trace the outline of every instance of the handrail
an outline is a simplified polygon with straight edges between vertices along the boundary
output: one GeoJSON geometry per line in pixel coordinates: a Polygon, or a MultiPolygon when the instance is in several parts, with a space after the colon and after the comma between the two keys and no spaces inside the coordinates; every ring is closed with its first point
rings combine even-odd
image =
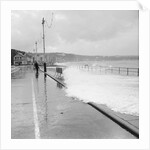
{"type": "Polygon", "coordinates": [[[15,68],[11,68],[11,73],[13,73],[19,71],[21,69],[18,67],[13,67],[15,68]]]}
{"type": "Polygon", "coordinates": [[[59,80],[52,76],[46,72],[44,72],[40,67],[39,70],[54,80],[60,84],[64,87],[67,88],[66,85],[59,80]]]}
{"type": "Polygon", "coordinates": [[[91,70],[95,70],[96,69],[101,72],[103,71],[101,69],[104,69],[103,72],[105,69],[105,73],[107,73],[109,70],[111,74],[112,73],[115,72],[115,74],[117,70],[118,72],[118,74],[125,73],[126,71],[126,75],[130,75],[131,72],[136,74],[132,74],[133,75],[139,76],[139,68],[135,68],[131,67],[133,68],[123,67],[117,67],[103,66],[95,66],[81,65],[83,66],[78,66],[78,68],[83,69],[87,69],[88,71],[91,70]]]}

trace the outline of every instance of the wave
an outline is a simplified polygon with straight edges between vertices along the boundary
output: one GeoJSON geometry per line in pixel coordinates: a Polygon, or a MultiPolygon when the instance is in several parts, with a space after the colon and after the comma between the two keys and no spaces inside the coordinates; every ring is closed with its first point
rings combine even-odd
{"type": "Polygon", "coordinates": [[[103,104],[105,105],[111,109],[117,112],[134,115],[137,116],[139,115],[139,101],[138,103],[139,95],[139,78],[137,77],[122,76],[116,75],[104,75],[92,74],[88,72],[76,68],[72,68],[70,67],[64,70],[64,80],[68,88],[66,90],[66,95],[70,97],[75,97],[85,102],[94,102],[98,104],[103,104]]]}

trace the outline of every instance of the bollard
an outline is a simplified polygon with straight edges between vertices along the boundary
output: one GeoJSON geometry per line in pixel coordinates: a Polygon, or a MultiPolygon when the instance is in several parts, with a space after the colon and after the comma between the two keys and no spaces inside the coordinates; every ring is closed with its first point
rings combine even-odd
{"type": "MultiPolygon", "coordinates": [[[[46,74],[47,71],[46,66],[46,62],[44,62],[44,71],[46,74]]],[[[45,73],[44,76],[46,79],[46,75],[45,73]]]]}
{"type": "Polygon", "coordinates": [[[47,72],[46,65],[45,61],[44,64],[44,72],[47,72]]]}

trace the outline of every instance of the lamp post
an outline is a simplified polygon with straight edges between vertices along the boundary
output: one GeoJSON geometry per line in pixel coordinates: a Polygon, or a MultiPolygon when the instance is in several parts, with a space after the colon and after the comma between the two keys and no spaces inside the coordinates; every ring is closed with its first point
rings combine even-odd
{"type": "Polygon", "coordinates": [[[35,44],[36,56],[36,62],[37,60],[37,42],[36,40],[35,44]]]}
{"type": "Polygon", "coordinates": [[[45,21],[43,17],[42,21],[43,31],[43,46],[44,58],[44,72],[48,71],[46,70],[46,66],[45,53],[45,38],[44,29],[44,25],[45,21]]]}
{"type": "Polygon", "coordinates": [[[35,49],[33,49],[33,64],[35,60],[35,49]]]}

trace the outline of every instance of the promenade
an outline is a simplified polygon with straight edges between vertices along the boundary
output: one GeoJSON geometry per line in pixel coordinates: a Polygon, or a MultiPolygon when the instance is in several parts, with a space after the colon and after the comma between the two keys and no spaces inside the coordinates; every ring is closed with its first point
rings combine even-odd
{"type": "MultiPolygon", "coordinates": [[[[38,75],[33,71],[32,67],[23,67],[19,70],[12,74],[11,81],[11,139],[35,139],[33,138],[41,139],[132,139],[137,138],[121,127],[103,114],[98,111],[94,108],[87,104],[73,98],[67,97],[64,88],[59,84],[48,76],[45,78],[44,74],[40,71],[38,75]]],[[[134,126],[138,127],[138,118],[137,118],[120,114],[118,116],[131,122],[134,126]]],[[[108,108],[104,108],[105,110],[108,108]]]]}

